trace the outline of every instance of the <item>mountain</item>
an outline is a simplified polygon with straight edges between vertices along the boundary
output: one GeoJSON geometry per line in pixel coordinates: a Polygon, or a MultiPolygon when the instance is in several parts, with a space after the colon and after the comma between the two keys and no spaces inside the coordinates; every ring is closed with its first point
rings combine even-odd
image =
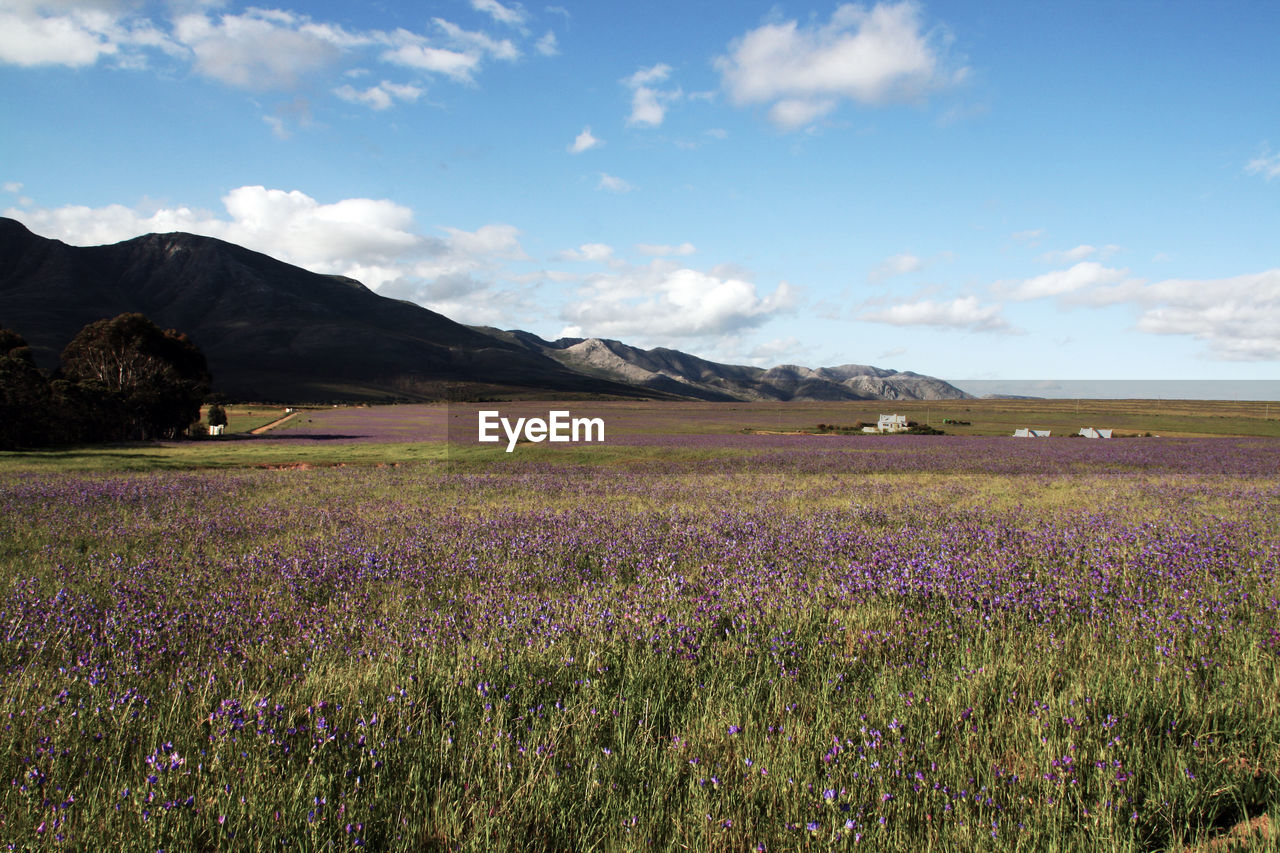
{"type": "Polygon", "coordinates": [[[614,340],[565,338],[550,342],[526,332],[482,328],[486,333],[543,354],[581,373],[662,392],[709,401],[824,401],[961,399],[970,395],[941,380],[918,374],[855,364],[813,369],[792,365],[765,368],[719,364],[668,348],[640,349],[614,340]]]}
{"type": "Polygon", "coordinates": [[[55,368],[62,349],[85,324],[125,312],[142,312],[160,326],[184,331],[207,356],[216,389],[236,399],[318,402],[342,400],[431,400],[449,395],[573,396],[588,395],[721,401],[780,400],[952,399],[968,396],[954,386],[930,377],[858,365],[811,369],[788,364],[770,369],[720,364],[667,348],[644,350],[609,339],[562,339],[550,342],[527,332],[465,326],[411,302],[382,297],[352,279],[314,273],[222,240],[181,233],[151,234],[108,246],[76,247],[35,235],[15,220],[0,218],[0,326],[16,331],[28,340],[41,367],[55,368]]]}
{"type": "Polygon", "coordinates": [[[186,332],[207,357],[217,390],[239,399],[315,402],[336,400],[439,399],[450,393],[599,395],[654,398],[655,392],[575,372],[554,359],[482,333],[415,304],[379,296],[352,279],[313,273],[224,241],[182,233],[152,234],[105,247],[74,247],[35,235],[15,220],[0,218],[0,325],[24,335],[42,368],[56,367],[62,349],[86,323],[125,312],[142,312],[160,326],[186,332]]]}

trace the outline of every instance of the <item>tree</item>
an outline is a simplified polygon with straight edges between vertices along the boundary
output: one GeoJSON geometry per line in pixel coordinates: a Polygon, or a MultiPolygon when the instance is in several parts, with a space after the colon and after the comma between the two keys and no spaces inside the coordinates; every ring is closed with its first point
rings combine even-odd
{"type": "Polygon", "coordinates": [[[110,398],[111,406],[101,399],[99,404],[118,409],[115,433],[102,438],[179,438],[191,423],[198,421],[201,402],[208,390],[210,378],[205,357],[186,335],[173,330],[163,331],[142,314],[128,313],[89,324],[80,331],[62,352],[62,372],[64,377],[81,386],[100,386],[101,392],[90,392],[89,397],[110,398]]]}
{"type": "Polygon", "coordinates": [[[21,336],[9,330],[0,328],[0,449],[11,449],[48,443],[50,429],[51,395],[48,381],[36,366],[30,347],[21,336]]]}
{"type": "Polygon", "coordinates": [[[210,426],[226,426],[228,422],[228,418],[225,410],[222,405],[215,403],[209,407],[207,414],[207,421],[210,426]]]}

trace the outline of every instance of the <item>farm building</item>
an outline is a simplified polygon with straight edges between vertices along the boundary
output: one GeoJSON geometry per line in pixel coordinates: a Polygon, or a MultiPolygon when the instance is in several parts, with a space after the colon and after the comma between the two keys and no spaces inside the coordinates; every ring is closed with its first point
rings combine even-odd
{"type": "Polygon", "coordinates": [[[1103,429],[1088,427],[1082,427],[1079,432],[1078,435],[1088,438],[1104,438],[1108,439],[1112,438],[1112,429],[1103,429]]]}
{"type": "Polygon", "coordinates": [[[1052,430],[1040,430],[1024,428],[1017,428],[1012,437],[1035,438],[1049,438],[1052,430]]]}
{"type": "Polygon", "coordinates": [[[873,427],[863,427],[863,433],[906,433],[906,415],[881,415],[876,423],[873,427]]]}

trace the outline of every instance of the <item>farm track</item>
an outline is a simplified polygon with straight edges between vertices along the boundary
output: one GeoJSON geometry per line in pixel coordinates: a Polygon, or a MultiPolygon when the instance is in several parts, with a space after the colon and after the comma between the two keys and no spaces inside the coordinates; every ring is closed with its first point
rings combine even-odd
{"type": "Polygon", "coordinates": [[[298,412],[291,412],[276,420],[251,430],[249,434],[256,435],[262,434],[282,425],[298,415],[298,412]]]}

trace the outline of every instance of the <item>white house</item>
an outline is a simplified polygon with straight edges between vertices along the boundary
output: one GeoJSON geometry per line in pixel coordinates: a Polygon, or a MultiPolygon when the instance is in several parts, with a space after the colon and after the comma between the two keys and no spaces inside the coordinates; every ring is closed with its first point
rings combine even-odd
{"type": "Polygon", "coordinates": [[[223,435],[225,429],[225,425],[209,425],[209,436],[219,436],[223,435]]]}
{"type": "Polygon", "coordinates": [[[1033,438],[1049,438],[1052,430],[1039,430],[1024,428],[1017,428],[1012,437],[1033,438]]]}
{"type": "Polygon", "coordinates": [[[893,414],[888,415],[880,414],[877,425],[874,431],[882,433],[891,433],[904,431],[908,430],[907,417],[903,415],[893,414]]]}
{"type": "Polygon", "coordinates": [[[1112,438],[1113,429],[1103,429],[1088,427],[1082,427],[1079,432],[1078,435],[1088,438],[1103,438],[1108,439],[1112,438]]]}

